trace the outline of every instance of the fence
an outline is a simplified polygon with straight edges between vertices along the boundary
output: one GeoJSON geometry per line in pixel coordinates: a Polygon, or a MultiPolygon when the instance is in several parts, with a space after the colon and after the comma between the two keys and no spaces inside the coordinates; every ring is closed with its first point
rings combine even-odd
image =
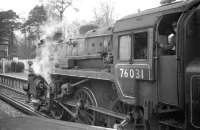
{"type": "Polygon", "coordinates": [[[13,60],[5,59],[4,58],[0,60],[0,73],[4,73],[17,72],[27,72],[28,70],[29,64],[28,66],[28,61],[35,61],[32,59],[11,59],[13,60]]]}

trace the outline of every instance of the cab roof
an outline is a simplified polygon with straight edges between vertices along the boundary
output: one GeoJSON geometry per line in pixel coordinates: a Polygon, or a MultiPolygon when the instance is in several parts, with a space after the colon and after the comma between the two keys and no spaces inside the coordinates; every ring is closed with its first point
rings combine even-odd
{"type": "Polygon", "coordinates": [[[117,32],[129,30],[140,28],[149,27],[153,27],[160,16],[167,14],[174,13],[182,12],[191,1],[198,1],[196,0],[191,0],[189,1],[183,1],[175,2],[168,4],[163,5],[155,8],[145,10],[131,15],[126,16],[118,20],[115,24],[114,28],[114,32],[117,32]]]}

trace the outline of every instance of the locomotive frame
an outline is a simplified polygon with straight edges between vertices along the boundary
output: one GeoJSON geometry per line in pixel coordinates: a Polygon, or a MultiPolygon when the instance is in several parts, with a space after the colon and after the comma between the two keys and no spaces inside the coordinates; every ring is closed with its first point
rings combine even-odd
{"type": "Polygon", "coordinates": [[[88,32],[85,36],[71,39],[66,46],[72,53],[57,60],[57,66],[51,74],[53,90],[51,90],[50,103],[49,108],[53,117],[59,119],[71,120],[83,123],[108,127],[113,127],[114,124],[121,124],[118,126],[127,129],[155,129],[166,130],[181,129],[188,130],[193,129],[195,130],[200,128],[200,102],[199,98],[200,94],[199,89],[199,76],[200,72],[199,68],[200,64],[198,48],[200,47],[197,43],[199,39],[200,23],[199,15],[200,1],[198,0],[176,2],[140,12],[139,13],[127,16],[117,21],[113,28],[96,29],[88,32]],[[176,48],[175,53],[168,53],[171,51],[166,51],[161,48],[159,44],[167,44],[167,37],[172,30],[172,25],[175,21],[177,25],[176,40],[176,48]]]}

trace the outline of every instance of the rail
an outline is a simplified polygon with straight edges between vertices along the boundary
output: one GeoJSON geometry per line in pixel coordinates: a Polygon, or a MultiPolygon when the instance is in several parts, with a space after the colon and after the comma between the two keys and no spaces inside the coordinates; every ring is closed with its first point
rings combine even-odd
{"type": "Polygon", "coordinates": [[[17,109],[24,113],[28,115],[31,115],[40,117],[44,117],[49,118],[48,116],[34,110],[30,105],[25,103],[26,98],[26,94],[23,90],[23,85],[27,84],[27,80],[24,78],[15,77],[10,75],[4,75],[0,74],[0,87],[1,85],[0,94],[0,98],[17,109]],[[4,91],[10,91],[10,93],[6,92],[4,91]],[[12,94],[13,91],[16,94],[12,94]]]}
{"type": "Polygon", "coordinates": [[[30,108],[26,105],[21,102],[9,97],[6,95],[1,93],[0,96],[1,99],[7,103],[11,105],[20,111],[28,115],[42,117],[49,118],[49,117],[43,114],[33,110],[33,109],[30,108]]]}
{"type": "MultiPolygon", "coordinates": [[[[6,75],[0,74],[0,99],[11,105],[17,109],[25,114],[33,116],[37,118],[38,116],[39,118],[37,119],[42,119],[42,118],[46,121],[50,120],[52,117],[49,116],[44,114],[37,111],[36,112],[34,108],[30,103],[26,103],[27,94],[23,91],[23,85],[27,84],[27,80],[24,78],[19,78],[13,75],[6,75]]],[[[109,128],[107,128],[95,126],[91,126],[83,124],[79,124],[71,122],[63,122],[64,123],[66,124],[66,128],[70,127],[70,129],[82,129],[83,127],[87,130],[95,129],[95,130],[99,129],[104,130],[112,130],[109,128]]],[[[52,120],[52,123],[56,125],[58,122],[62,122],[63,121],[57,120],[52,120]]]]}
{"type": "MultiPolygon", "coordinates": [[[[10,91],[14,92],[19,95],[18,98],[21,96],[26,97],[26,93],[23,90],[23,85],[26,85],[27,83],[27,79],[19,76],[17,78],[15,75],[9,74],[0,74],[0,85],[2,90],[3,88],[10,91]]],[[[89,109],[93,111],[113,117],[123,120],[127,118],[127,116],[123,114],[121,114],[114,112],[113,111],[98,107],[90,106],[88,106],[88,110],[89,109]]],[[[63,104],[69,106],[73,107],[76,107],[76,103],[68,101],[63,104]]],[[[67,110],[66,107],[62,107],[66,110],[67,110]]],[[[27,105],[26,105],[27,108],[29,106],[27,105]]],[[[24,105],[23,103],[23,106],[26,106],[24,105]]],[[[14,99],[16,98],[15,96],[14,99]]]]}

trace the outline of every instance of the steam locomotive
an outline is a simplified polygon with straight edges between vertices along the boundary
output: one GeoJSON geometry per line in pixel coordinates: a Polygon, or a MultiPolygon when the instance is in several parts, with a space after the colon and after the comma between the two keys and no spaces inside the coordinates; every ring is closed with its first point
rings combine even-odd
{"type": "Polygon", "coordinates": [[[29,86],[35,86],[36,98],[41,100],[39,111],[43,111],[56,119],[60,119],[93,125],[109,127],[115,127],[125,129],[168,130],[195,130],[200,128],[200,45],[198,42],[200,39],[200,0],[185,1],[169,3],[156,8],[145,10],[132,15],[127,16],[117,21],[113,27],[98,28],[90,31],[84,35],[70,39],[66,44],[62,44],[62,56],[56,60],[57,62],[51,74],[52,83],[46,84],[41,76],[29,75],[29,86]],[[175,22],[177,27],[176,36],[176,43],[174,53],[170,53],[162,48],[161,44],[168,44],[167,36],[173,31],[172,26],[175,22]],[[39,97],[36,93],[40,91],[39,97]]]}

